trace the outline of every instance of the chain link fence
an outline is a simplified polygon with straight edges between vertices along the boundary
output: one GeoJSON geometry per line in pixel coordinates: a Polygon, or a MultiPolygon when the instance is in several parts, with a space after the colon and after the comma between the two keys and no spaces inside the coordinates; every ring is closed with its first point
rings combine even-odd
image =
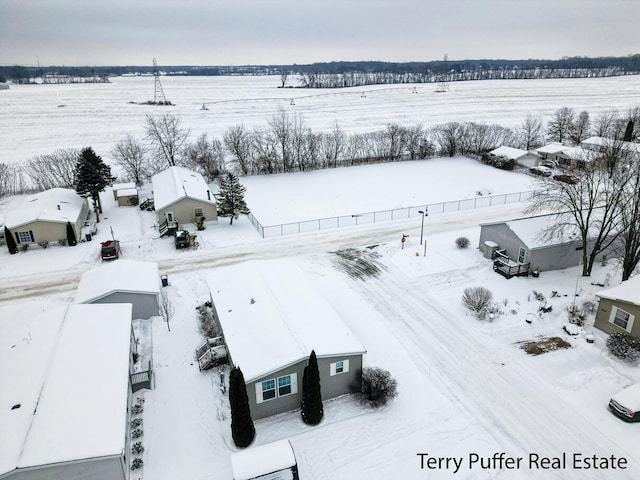
{"type": "Polygon", "coordinates": [[[250,213],[249,220],[263,238],[267,238],[354,226],[367,224],[405,219],[420,215],[419,211],[428,208],[428,215],[440,214],[508,204],[529,202],[532,191],[526,191],[500,195],[480,196],[468,199],[386,210],[310,220],[283,224],[264,226],[250,213]]]}

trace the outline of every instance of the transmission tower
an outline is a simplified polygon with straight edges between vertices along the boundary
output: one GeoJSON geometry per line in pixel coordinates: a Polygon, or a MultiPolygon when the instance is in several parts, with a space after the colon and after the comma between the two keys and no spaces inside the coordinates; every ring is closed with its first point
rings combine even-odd
{"type": "Polygon", "coordinates": [[[442,72],[439,76],[439,83],[436,92],[447,92],[449,89],[448,78],[449,74],[448,69],[448,54],[444,53],[442,72]]]}
{"type": "Polygon", "coordinates": [[[155,58],[153,58],[153,64],[154,86],[154,105],[167,105],[168,103],[165,96],[160,80],[160,75],[157,67],[157,63],[155,58]]]}

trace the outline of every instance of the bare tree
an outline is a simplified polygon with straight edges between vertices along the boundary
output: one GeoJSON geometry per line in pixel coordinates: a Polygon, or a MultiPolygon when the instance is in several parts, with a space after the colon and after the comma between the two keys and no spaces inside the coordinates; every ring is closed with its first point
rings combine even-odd
{"type": "Polygon", "coordinates": [[[280,109],[278,113],[271,116],[268,120],[268,124],[270,129],[270,133],[277,142],[278,146],[278,154],[282,167],[282,171],[285,172],[290,171],[292,162],[291,157],[291,141],[293,126],[293,122],[292,120],[284,109],[280,109]]]}
{"type": "Polygon", "coordinates": [[[615,109],[611,109],[600,113],[595,119],[593,131],[594,135],[606,138],[614,138],[618,136],[619,127],[621,120],[619,116],[619,112],[615,109]]]}
{"type": "Polygon", "coordinates": [[[640,165],[636,161],[631,168],[622,170],[629,172],[630,176],[621,206],[620,224],[621,232],[618,246],[619,254],[622,264],[622,281],[629,279],[640,262],[640,165]]]}
{"type": "Polygon", "coordinates": [[[338,161],[341,158],[346,147],[347,137],[336,122],[331,132],[322,135],[320,139],[320,147],[322,161],[321,166],[325,168],[337,167],[338,161]]]}
{"type": "Polygon", "coordinates": [[[627,181],[619,176],[611,176],[593,160],[586,162],[578,183],[574,184],[552,181],[545,181],[543,186],[534,190],[528,212],[559,212],[558,222],[539,233],[544,238],[556,238],[568,230],[577,229],[583,246],[583,276],[590,276],[597,255],[614,244],[620,232],[619,225],[621,214],[621,206],[627,181]]]}
{"type": "Polygon", "coordinates": [[[4,196],[13,195],[24,192],[26,189],[25,181],[23,173],[23,167],[19,164],[8,164],[0,163],[0,198],[4,196]]]}
{"type": "Polygon", "coordinates": [[[140,184],[152,174],[152,169],[147,155],[147,151],[144,145],[133,137],[130,133],[125,138],[117,143],[113,148],[111,152],[114,161],[124,172],[126,176],[134,180],[136,184],[140,184]]]}
{"type": "Polygon", "coordinates": [[[463,126],[457,122],[451,122],[437,126],[433,130],[434,137],[438,146],[440,154],[452,157],[460,153],[461,148],[462,134],[463,126]]]}
{"type": "Polygon", "coordinates": [[[515,132],[517,145],[522,148],[528,151],[543,144],[543,124],[540,116],[529,113],[526,117],[522,124],[517,127],[515,132]]]}
{"type": "Polygon", "coordinates": [[[175,312],[175,308],[169,298],[168,294],[166,290],[162,290],[160,294],[160,300],[159,304],[160,310],[160,314],[163,319],[167,325],[168,331],[170,331],[170,323],[174,316],[175,312]]]}
{"type": "Polygon", "coordinates": [[[562,107],[555,111],[553,116],[547,125],[547,138],[550,140],[562,143],[568,140],[573,129],[573,125],[575,114],[574,110],[568,107],[562,107]]]}
{"type": "Polygon", "coordinates": [[[270,174],[278,172],[278,142],[269,130],[255,129],[251,134],[251,140],[252,150],[254,154],[254,168],[257,173],[270,174]]]}
{"type": "Polygon", "coordinates": [[[169,114],[158,116],[146,115],[146,135],[156,153],[157,160],[162,168],[178,165],[184,147],[190,134],[190,130],[183,128],[179,117],[169,114]]]}
{"type": "Polygon", "coordinates": [[[253,170],[252,151],[252,136],[248,130],[241,124],[230,127],[226,130],[223,136],[224,145],[232,157],[233,161],[237,166],[243,175],[246,175],[253,170]]]}
{"type": "Polygon", "coordinates": [[[50,154],[37,156],[28,161],[25,167],[26,174],[34,185],[41,190],[45,190],[57,187],[66,188],[73,188],[75,183],[75,173],[77,164],[80,157],[80,149],[59,149],[50,154]]]}
{"type": "Polygon", "coordinates": [[[280,75],[281,87],[284,88],[289,74],[288,70],[284,69],[281,69],[280,71],[280,75]]]}
{"type": "Polygon", "coordinates": [[[225,171],[224,162],[224,150],[222,142],[217,139],[208,139],[207,134],[203,134],[198,137],[195,143],[191,144],[186,147],[184,156],[187,163],[192,167],[200,172],[210,181],[214,180],[225,171]]]}
{"type": "Polygon", "coordinates": [[[582,111],[575,120],[573,124],[573,129],[571,133],[571,137],[572,141],[576,144],[580,144],[585,138],[589,137],[590,133],[591,123],[588,111],[582,111]]]}

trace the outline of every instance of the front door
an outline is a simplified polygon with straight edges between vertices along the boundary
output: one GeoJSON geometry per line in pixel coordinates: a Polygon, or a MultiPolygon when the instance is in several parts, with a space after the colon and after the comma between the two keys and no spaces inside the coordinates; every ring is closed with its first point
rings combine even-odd
{"type": "Polygon", "coordinates": [[[526,263],[527,257],[527,251],[524,247],[520,247],[519,249],[518,262],[522,264],[526,263]]]}
{"type": "Polygon", "coordinates": [[[174,217],[172,212],[167,212],[166,215],[167,222],[174,222],[174,217]]]}

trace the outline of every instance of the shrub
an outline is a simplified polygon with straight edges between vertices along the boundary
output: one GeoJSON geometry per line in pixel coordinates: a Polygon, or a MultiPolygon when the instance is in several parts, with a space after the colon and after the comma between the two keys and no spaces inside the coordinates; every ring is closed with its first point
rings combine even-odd
{"type": "Polygon", "coordinates": [[[139,414],[143,412],[143,408],[142,405],[138,404],[137,404],[133,406],[131,410],[133,414],[139,414]]]}
{"type": "Polygon", "coordinates": [[[585,320],[585,316],[581,308],[573,304],[567,307],[568,320],[572,324],[578,325],[579,326],[583,326],[585,320]]]}
{"type": "Polygon", "coordinates": [[[470,243],[469,239],[465,237],[460,237],[456,239],[455,242],[458,248],[463,249],[469,247],[470,243]]]}
{"type": "Polygon", "coordinates": [[[202,333],[208,338],[214,338],[221,335],[221,329],[213,313],[213,309],[210,302],[206,302],[206,303],[197,307],[200,323],[200,328],[202,333]]]}
{"type": "Polygon", "coordinates": [[[312,351],[309,358],[308,365],[304,368],[301,414],[303,420],[306,424],[313,425],[317,425],[323,419],[323,408],[321,392],[320,377],[315,351],[312,351]]]}
{"type": "Polygon", "coordinates": [[[131,450],[133,454],[140,454],[144,452],[144,447],[141,442],[136,442],[132,444],[131,450]]]}
{"type": "Polygon", "coordinates": [[[4,228],[5,240],[10,254],[12,254],[12,255],[17,253],[17,246],[16,241],[6,226],[4,228]]]}
{"type": "Polygon", "coordinates": [[[135,428],[131,433],[132,438],[139,438],[143,436],[143,430],[139,428],[135,428]]]}
{"type": "Polygon", "coordinates": [[[619,332],[610,335],[606,343],[611,354],[617,357],[630,362],[634,362],[640,358],[640,340],[636,339],[627,333],[619,332]]]}
{"type": "Polygon", "coordinates": [[[131,421],[131,428],[135,428],[134,429],[141,426],[143,422],[142,418],[136,418],[131,421]]]}
{"type": "Polygon", "coordinates": [[[231,411],[231,428],[233,441],[236,446],[242,448],[249,446],[254,439],[255,435],[255,428],[252,420],[246,386],[243,375],[239,367],[231,369],[229,381],[229,399],[231,411]]]}
{"type": "Polygon", "coordinates": [[[369,367],[362,370],[360,385],[356,392],[356,398],[362,403],[370,406],[376,408],[386,405],[389,401],[397,396],[397,382],[388,371],[377,367],[369,367]]]}
{"type": "Polygon", "coordinates": [[[483,287],[473,287],[471,288],[465,288],[462,298],[462,303],[470,310],[477,314],[479,314],[489,306],[492,302],[493,297],[491,292],[487,289],[483,287]]]}
{"type": "Polygon", "coordinates": [[[143,464],[143,460],[140,458],[134,458],[131,465],[131,469],[134,470],[141,468],[142,468],[143,464]]]}

